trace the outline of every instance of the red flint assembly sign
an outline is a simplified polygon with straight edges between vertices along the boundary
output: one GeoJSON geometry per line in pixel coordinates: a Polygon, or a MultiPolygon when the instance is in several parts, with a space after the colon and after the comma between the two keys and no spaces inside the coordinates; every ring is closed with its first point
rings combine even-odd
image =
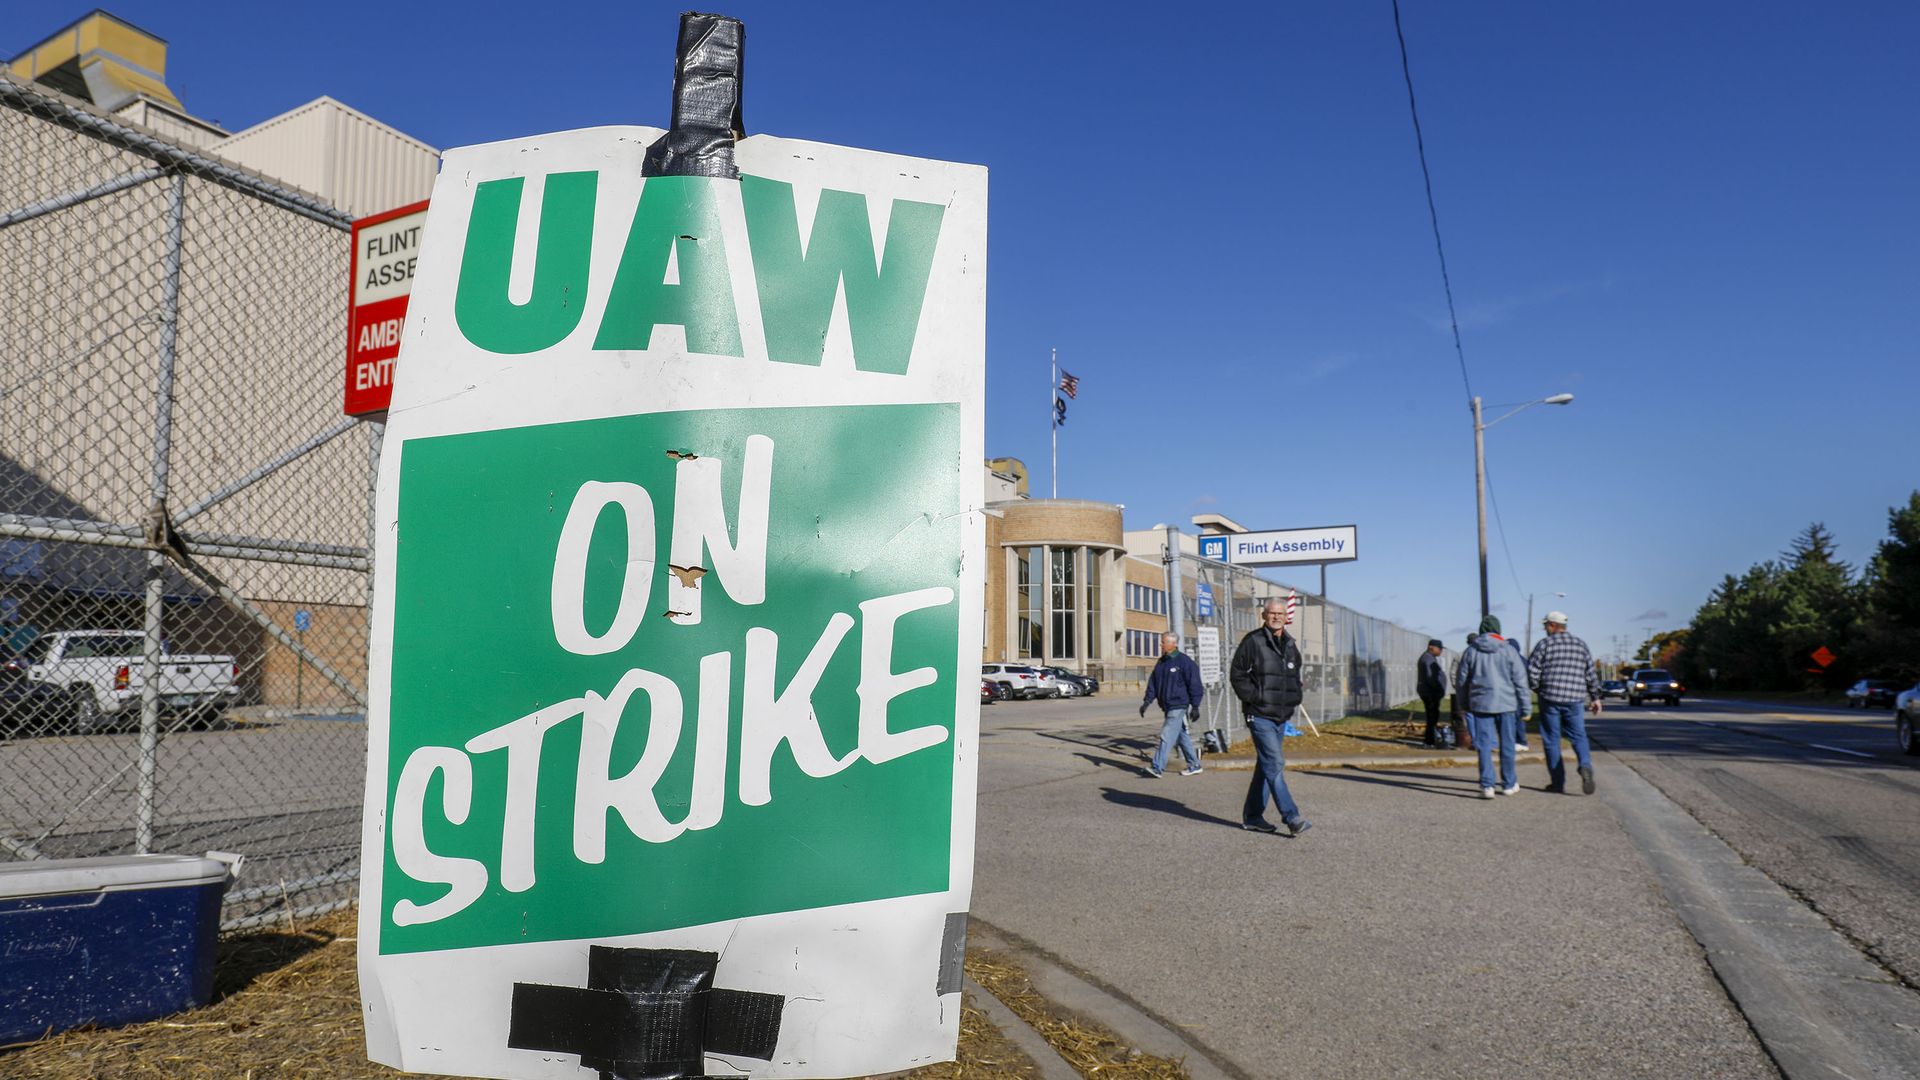
{"type": "Polygon", "coordinates": [[[352,281],[344,391],[344,413],[351,416],[367,416],[386,412],[390,401],[395,360],[398,354],[428,203],[421,202],[355,221],[352,233],[352,281]]]}

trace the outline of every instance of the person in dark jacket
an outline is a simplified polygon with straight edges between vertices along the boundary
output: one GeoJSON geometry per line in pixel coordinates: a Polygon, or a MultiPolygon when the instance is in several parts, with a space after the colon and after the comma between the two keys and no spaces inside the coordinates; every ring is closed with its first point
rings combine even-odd
{"type": "Polygon", "coordinates": [[[1456,666],[1454,681],[1456,699],[1461,702],[1471,729],[1478,758],[1482,799],[1518,794],[1515,723],[1532,711],[1527,669],[1520,656],[1501,635],[1500,619],[1488,614],[1480,623],[1480,633],[1471,639],[1456,666]],[[1497,748],[1500,758],[1500,772],[1496,778],[1491,757],[1497,748]]]}
{"type": "Polygon", "coordinates": [[[1177,744],[1188,766],[1181,775],[1194,775],[1203,771],[1187,726],[1188,713],[1199,708],[1205,691],[1197,662],[1178,650],[1178,639],[1173,633],[1164,633],[1161,639],[1162,655],[1151,674],[1139,714],[1144,716],[1147,706],[1157,700],[1163,710],[1164,717],[1157,748],[1147,772],[1156,779],[1163,775],[1170,749],[1177,744]]]}
{"type": "Polygon", "coordinates": [[[1441,657],[1445,648],[1439,639],[1431,639],[1418,661],[1416,691],[1426,711],[1426,722],[1424,745],[1430,748],[1439,746],[1437,731],[1441,702],[1450,689],[1441,657]]]}
{"type": "MultiPolygon", "coordinates": [[[[1524,753],[1528,750],[1527,733],[1528,713],[1524,712],[1517,717],[1515,728],[1515,754],[1524,753]]],[[[1504,639],[1521,658],[1524,667],[1528,658],[1524,649],[1517,639],[1504,639]]]]}
{"type": "Polygon", "coordinates": [[[1270,795],[1291,835],[1297,836],[1312,827],[1292,799],[1284,778],[1283,729],[1302,700],[1301,655],[1294,638],[1285,631],[1286,614],[1284,601],[1269,598],[1262,610],[1263,625],[1242,638],[1232,660],[1230,681],[1239,700],[1256,748],[1256,766],[1243,808],[1242,828],[1274,834],[1280,830],[1265,819],[1266,804],[1270,795]]]}

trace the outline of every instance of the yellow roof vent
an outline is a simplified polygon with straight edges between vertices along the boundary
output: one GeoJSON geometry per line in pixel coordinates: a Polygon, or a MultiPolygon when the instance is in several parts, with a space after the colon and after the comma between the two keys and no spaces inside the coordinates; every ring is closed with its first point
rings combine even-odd
{"type": "Polygon", "coordinates": [[[97,9],[13,58],[8,64],[12,73],[90,102],[104,111],[116,111],[141,96],[179,111],[184,108],[165,83],[166,41],[109,13],[97,9]]]}

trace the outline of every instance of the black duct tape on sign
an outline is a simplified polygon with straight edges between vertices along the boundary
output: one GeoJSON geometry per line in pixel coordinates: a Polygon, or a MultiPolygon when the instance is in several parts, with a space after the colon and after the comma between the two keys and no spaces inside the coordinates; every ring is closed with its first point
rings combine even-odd
{"type": "Polygon", "coordinates": [[[968,916],[968,912],[952,912],[947,914],[944,926],[936,991],[939,996],[962,991],[964,976],[963,967],[968,916]]]}
{"type": "Polygon", "coordinates": [[[590,948],[587,988],[515,983],[507,1045],[517,1049],[580,1054],[582,1067],[598,1070],[605,1080],[689,1080],[703,1075],[706,1053],[772,1059],[785,1003],[781,995],[713,988],[719,954],[692,950],[590,948]]]}
{"type": "Polygon", "coordinates": [[[699,176],[738,179],[733,141],[744,132],[741,105],[744,39],[744,25],[739,20],[720,15],[689,12],[682,14],[676,56],[672,117],[669,131],[648,148],[643,165],[644,176],[699,176]]]}

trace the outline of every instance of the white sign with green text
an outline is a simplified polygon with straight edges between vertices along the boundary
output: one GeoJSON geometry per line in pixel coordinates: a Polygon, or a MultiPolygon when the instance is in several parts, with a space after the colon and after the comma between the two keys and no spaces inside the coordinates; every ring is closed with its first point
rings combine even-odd
{"type": "Polygon", "coordinates": [[[971,890],[978,704],[971,678],[982,633],[986,171],[982,168],[753,135],[736,146],[741,180],[641,176],[656,129],[600,127],[447,152],[432,198],[380,466],[359,954],[372,1058],[411,1071],[503,1077],[679,1076],[834,1077],[890,1072],[952,1057],[960,1023],[957,962],[971,890]]]}

